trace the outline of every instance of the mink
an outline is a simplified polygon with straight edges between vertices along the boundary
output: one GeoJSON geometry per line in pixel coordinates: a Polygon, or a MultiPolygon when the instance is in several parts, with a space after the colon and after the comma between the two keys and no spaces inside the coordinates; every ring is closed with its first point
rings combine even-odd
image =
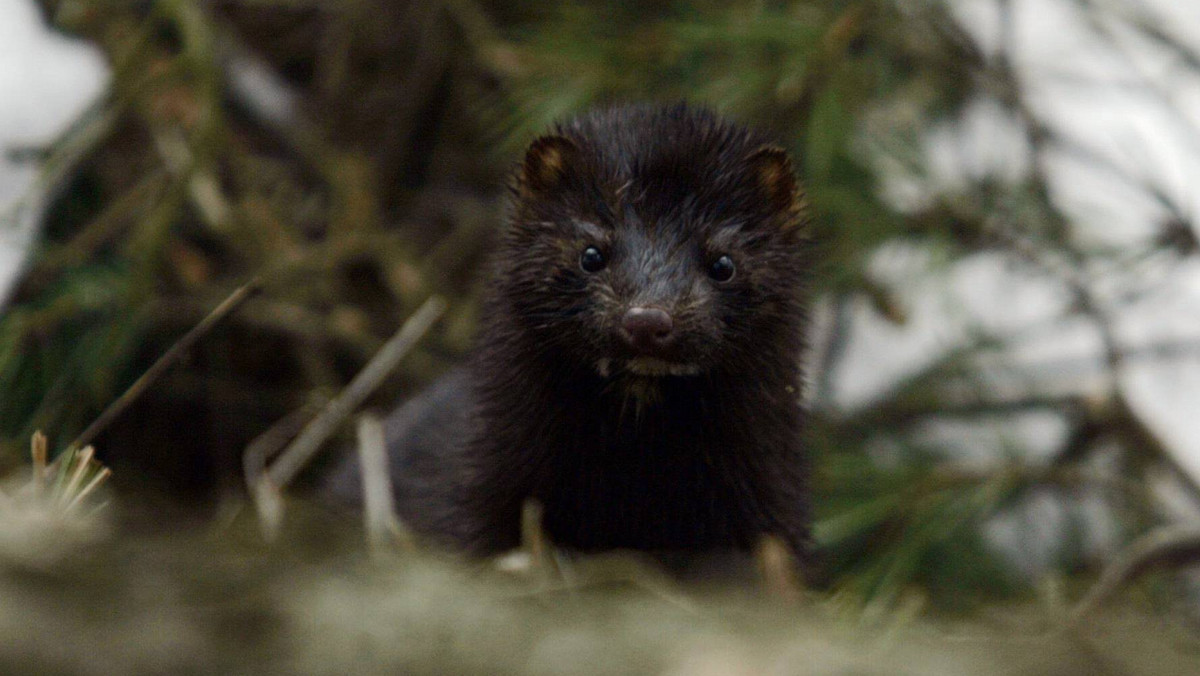
{"type": "MultiPolygon", "coordinates": [[[[808,275],[813,265],[803,194],[786,152],[758,133],[701,108],[679,103],[671,106],[633,105],[599,109],[562,123],[531,143],[513,176],[510,214],[496,244],[474,351],[467,363],[394,412],[385,424],[394,492],[401,517],[418,533],[447,547],[481,556],[518,546],[522,505],[531,498],[542,505],[546,537],[568,551],[636,550],[664,557],[752,552],[765,534],[781,538],[801,563],[809,557],[808,461],[802,444],[801,373],[808,275]]],[[[326,488],[330,494],[353,501],[359,489],[357,462],[347,458],[326,488]]]]}

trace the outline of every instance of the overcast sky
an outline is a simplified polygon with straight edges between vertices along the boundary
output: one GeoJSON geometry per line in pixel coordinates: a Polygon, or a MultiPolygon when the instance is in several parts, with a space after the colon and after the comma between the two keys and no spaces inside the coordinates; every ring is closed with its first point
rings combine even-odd
{"type": "MultiPolygon", "coordinates": [[[[0,0],[0,214],[8,214],[14,201],[28,191],[37,173],[33,166],[15,164],[8,159],[8,149],[34,147],[53,140],[107,84],[108,69],[97,50],[86,44],[49,31],[43,26],[31,0],[0,0]]],[[[21,261],[29,233],[8,228],[7,218],[0,218],[0,304],[4,300],[21,261]]]]}

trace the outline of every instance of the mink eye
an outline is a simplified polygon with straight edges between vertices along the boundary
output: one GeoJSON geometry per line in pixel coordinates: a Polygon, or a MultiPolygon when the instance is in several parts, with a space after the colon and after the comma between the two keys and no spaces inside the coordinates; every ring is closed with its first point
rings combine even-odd
{"type": "Polygon", "coordinates": [[[722,255],[713,261],[709,269],[708,273],[711,278],[718,282],[726,282],[733,278],[735,271],[735,266],[731,258],[726,255],[722,255]]]}
{"type": "Polygon", "coordinates": [[[606,260],[604,256],[598,248],[594,246],[588,246],[582,253],[580,259],[580,267],[586,272],[593,273],[598,272],[606,267],[606,260]]]}

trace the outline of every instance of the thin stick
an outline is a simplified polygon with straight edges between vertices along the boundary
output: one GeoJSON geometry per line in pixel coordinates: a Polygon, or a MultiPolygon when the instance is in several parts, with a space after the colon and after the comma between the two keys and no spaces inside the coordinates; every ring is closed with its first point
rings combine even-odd
{"type": "Polygon", "coordinates": [[[278,490],[290,483],[312,458],[326,440],[348,416],[375,390],[442,315],[446,307],[445,300],[435,296],[426,301],[385,344],[371,361],[361,370],[344,390],[320,412],[317,416],[281,454],[277,460],[266,470],[264,479],[278,490]]]}
{"type": "Polygon", "coordinates": [[[254,439],[246,448],[243,454],[243,466],[244,478],[248,491],[254,492],[259,481],[264,477],[268,459],[301,431],[312,416],[317,412],[318,408],[309,403],[292,411],[254,439]]]}
{"type": "Polygon", "coordinates": [[[387,464],[386,441],[382,424],[374,415],[364,415],[358,420],[358,451],[363,490],[364,524],[370,549],[376,555],[386,552],[392,541],[407,549],[412,547],[412,542],[395,511],[391,482],[387,464]]]}
{"type": "Polygon", "coordinates": [[[280,531],[284,512],[284,506],[281,492],[270,480],[265,472],[251,485],[251,493],[263,536],[269,542],[275,541],[280,531]]]}
{"type": "Polygon", "coordinates": [[[121,395],[107,407],[95,421],[90,424],[67,448],[82,448],[88,444],[144,393],[146,389],[168,369],[181,359],[194,344],[217,324],[245,301],[261,289],[257,278],[248,282],[234,291],[207,316],[174,344],[121,395]]]}

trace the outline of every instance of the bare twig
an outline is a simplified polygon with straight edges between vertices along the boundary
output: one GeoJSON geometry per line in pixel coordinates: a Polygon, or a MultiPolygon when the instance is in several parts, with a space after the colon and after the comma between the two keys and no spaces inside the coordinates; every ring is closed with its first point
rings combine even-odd
{"type": "Polygon", "coordinates": [[[116,197],[94,218],[80,229],[66,242],[49,249],[30,271],[24,284],[26,288],[42,288],[57,274],[67,267],[81,264],[95,254],[96,250],[109,242],[132,221],[138,210],[142,209],[155,196],[161,194],[166,184],[163,172],[157,170],[150,173],[130,188],[116,197]]]}
{"type": "Polygon", "coordinates": [[[836,425],[835,430],[841,433],[852,434],[856,432],[883,430],[895,431],[907,429],[935,419],[985,418],[1022,412],[1047,410],[1070,411],[1082,406],[1083,396],[1076,394],[1034,394],[1005,398],[983,395],[953,399],[948,397],[907,400],[900,398],[883,401],[878,405],[846,417],[829,417],[836,425]]]}
{"type": "Polygon", "coordinates": [[[253,491],[264,474],[268,459],[301,431],[318,409],[309,404],[296,409],[279,420],[249,444],[243,454],[243,466],[244,478],[248,490],[253,491]]]}
{"type": "Polygon", "coordinates": [[[1131,581],[1154,567],[1163,566],[1180,566],[1200,563],[1200,531],[1194,526],[1168,526],[1153,531],[1137,540],[1124,550],[1105,568],[1097,582],[1072,612],[1071,622],[1076,625],[1084,620],[1131,581]]]}
{"type": "Polygon", "coordinates": [[[1114,398],[1110,416],[1111,423],[1119,437],[1124,440],[1134,458],[1152,463],[1156,462],[1178,481],[1194,500],[1200,501],[1200,483],[1195,475],[1179,462],[1176,451],[1172,450],[1170,444],[1157,433],[1130,404],[1123,390],[1118,389],[1114,398]]]}
{"type": "Polygon", "coordinates": [[[446,303],[439,297],[432,297],[415,312],[340,394],[329,403],[265,472],[263,479],[279,489],[288,485],[316,453],[324,442],[345,419],[353,411],[379,386],[445,311],[446,303]]]}
{"type": "Polygon", "coordinates": [[[838,293],[831,301],[829,329],[818,349],[814,364],[812,380],[813,386],[810,399],[815,406],[832,406],[833,386],[838,365],[842,362],[850,342],[849,334],[852,327],[851,304],[846,294],[838,293]]]}
{"type": "Polygon", "coordinates": [[[197,341],[211,331],[213,327],[259,290],[259,281],[254,279],[235,290],[205,318],[179,340],[148,369],[119,397],[114,401],[67,448],[82,448],[89,443],[121,414],[124,410],[141,396],[149,386],[161,376],[165,371],[179,361],[197,341]]]}
{"type": "MultiPolygon", "coordinates": [[[[797,96],[778,113],[774,123],[781,128],[787,127],[797,130],[802,137],[807,137],[809,125],[819,97],[846,57],[853,43],[867,30],[872,11],[870,3],[858,3],[849,6],[834,19],[813,54],[797,96]]],[[[805,159],[803,153],[795,158],[802,165],[805,159]]],[[[804,174],[804,167],[799,165],[800,173],[804,174]]]]}
{"type": "MultiPolygon", "coordinates": [[[[330,184],[335,186],[340,183],[336,171],[331,170],[338,164],[329,160],[335,155],[335,148],[327,139],[321,126],[305,115],[299,103],[302,95],[281,77],[258,55],[249,47],[236,38],[237,31],[219,25],[212,46],[228,88],[225,93],[242,110],[259,123],[276,134],[302,161],[330,184]]],[[[215,21],[206,15],[205,21],[215,21]]]]}

